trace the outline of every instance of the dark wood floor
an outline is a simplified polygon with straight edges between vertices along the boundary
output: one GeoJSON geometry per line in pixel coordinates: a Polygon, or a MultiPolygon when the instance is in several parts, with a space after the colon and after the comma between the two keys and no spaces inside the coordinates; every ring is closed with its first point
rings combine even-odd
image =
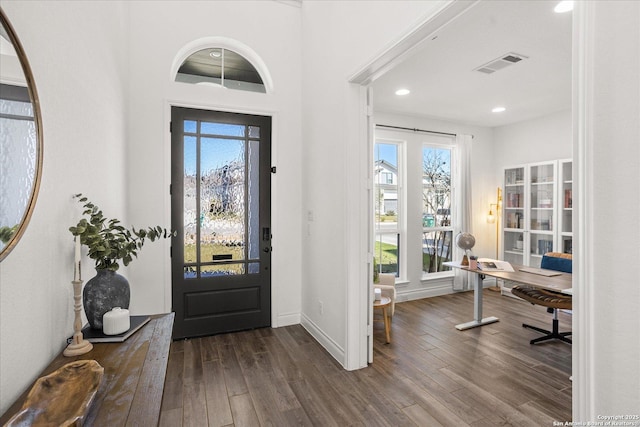
{"type": "MultiPolygon", "coordinates": [[[[473,294],[469,292],[397,304],[392,324],[392,344],[385,344],[383,324],[375,324],[374,363],[367,368],[350,372],[344,370],[300,325],[274,329],[263,329],[176,342],[172,343],[162,406],[160,426],[348,426],[536,426],[552,426],[554,421],[571,421],[571,346],[560,342],[531,346],[528,340],[538,337],[538,333],[521,327],[522,322],[548,328],[552,318],[544,309],[484,290],[484,314],[498,316],[501,322],[465,331],[455,330],[454,325],[471,319],[473,312],[473,294]]],[[[562,313],[561,330],[570,330],[570,316],[562,313]]]]}

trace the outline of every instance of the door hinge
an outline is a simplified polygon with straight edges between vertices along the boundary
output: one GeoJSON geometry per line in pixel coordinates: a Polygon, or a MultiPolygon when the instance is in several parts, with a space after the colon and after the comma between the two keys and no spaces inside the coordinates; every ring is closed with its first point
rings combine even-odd
{"type": "Polygon", "coordinates": [[[276,173],[276,167],[274,166],[272,166],[270,170],[271,173],[274,174],[276,173]]]}
{"type": "Polygon", "coordinates": [[[173,253],[173,249],[171,245],[170,250],[170,258],[172,258],[173,253]]]}
{"type": "Polygon", "coordinates": [[[169,187],[169,194],[172,195],[172,184],[170,184],[169,187]]]}
{"type": "Polygon", "coordinates": [[[172,123],[170,120],[169,127],[169,132],[172,133],[172,123]]]}

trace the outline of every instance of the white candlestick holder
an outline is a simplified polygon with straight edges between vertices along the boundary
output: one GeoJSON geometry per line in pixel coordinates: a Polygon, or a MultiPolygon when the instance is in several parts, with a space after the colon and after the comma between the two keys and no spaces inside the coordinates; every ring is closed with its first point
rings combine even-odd
{"type": "Polygon", "coordinates": [[[63,355],[68,357],[81,355],[93,350],[93,345],[88,341],[84,340],[82,332],[82,322],[81,315],[82,305],[81,301],[82,295],[82,280],[74,280],[72,282],[74,290],[74,310],[75,314],[74,325],[74,334],[71,342],[63,352],[63,355]]]}

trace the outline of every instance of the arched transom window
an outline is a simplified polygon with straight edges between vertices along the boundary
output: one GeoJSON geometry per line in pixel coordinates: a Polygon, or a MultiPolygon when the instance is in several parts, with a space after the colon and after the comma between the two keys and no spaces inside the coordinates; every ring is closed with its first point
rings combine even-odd
{"type": "Polygon", "coordinates": [[[201,49],[187,57],[178,70],[175,81],[196,84],[217,86],[232,89],[266,93],[265,86],[262,78],[254,66],[246,58],[231,50],[217,47],[201,49]]]}

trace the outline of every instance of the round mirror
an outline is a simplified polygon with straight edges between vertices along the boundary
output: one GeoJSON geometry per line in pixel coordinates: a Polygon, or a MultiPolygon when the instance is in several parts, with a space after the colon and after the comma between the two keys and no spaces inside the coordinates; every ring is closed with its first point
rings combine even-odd
{"type": "Polygon", "coordinates": [[[39,186],[42,164],[42,133],[40,112],[36,89],[28,62],[21,45],[3,10],[0,8],[0,261],[5,258],[15,246],[25,230],[34,207],[39,186]]]}

